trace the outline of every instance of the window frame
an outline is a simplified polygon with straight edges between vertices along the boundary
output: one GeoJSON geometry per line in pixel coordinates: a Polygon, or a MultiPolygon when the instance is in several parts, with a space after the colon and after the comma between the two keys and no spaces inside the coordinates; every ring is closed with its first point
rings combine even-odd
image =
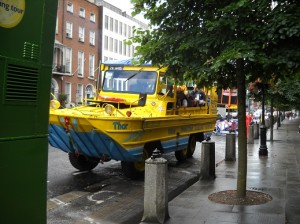
{"type": "Polygon", "coordinates": [[[77,71],[78,77],[84,77],[84,52],[79,50],[78,53],[78,67],[77,71]]]}
{"type": "Polygon", "coordinates": [[[92,12],[90,14],[90,20],[91,22],[95,22],[96,20],[96,14],[92,12]]]}
{"type": "Polygon", "coordinates": [[[74,7],[72,2],[67,2],[67,10],[66,8],[67,12],[73,13],[74,7]]]}
{"type": "Polygon", "coordinates": [[[79,9],[79,17],[84,18],[85,18],[85,14],[86,14],[85,8],[81,7],[79,9]]]}

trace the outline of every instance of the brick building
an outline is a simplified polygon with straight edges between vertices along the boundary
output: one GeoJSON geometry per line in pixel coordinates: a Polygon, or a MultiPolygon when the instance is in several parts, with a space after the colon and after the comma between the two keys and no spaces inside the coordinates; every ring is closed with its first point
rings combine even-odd
{"type": "Polygon", "coordinates": [[[133,57],[135,46],[124,45],[124,40],[132,36],[134,27],[140,27],[147,29],[145,24],[128,15],[123,11],[105,1],[99,0],[59,0],[57,16],[57,21],[53,61],[53,71],[51,91],[58,98],[62,95],[67,96],[66,106],[72,106],[81,104],[85,98],[90,98],[94,97],[97,90],[97,82],[99,75],[99,65],[101,61],[116,59],[123,59],[133,57]]]}

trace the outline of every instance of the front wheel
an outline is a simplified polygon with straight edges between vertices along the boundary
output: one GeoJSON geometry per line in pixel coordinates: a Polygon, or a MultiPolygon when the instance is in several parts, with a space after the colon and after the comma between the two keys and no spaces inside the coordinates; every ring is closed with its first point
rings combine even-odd
{"type": "Polygon", "coordinates": [[[122,170],[126,177],[127,177],[134,180],[138,179],[142,179],[144,177],[145,167],[145,160],[149,158],[150,158],[150,153],[152,153],[152,149],[149,147],[145,146],[144,148],[143,155],[143,161],[131,162],[127,162],[123,161],[121,162],[121,166],[122,170]]]}
{"type": "Polygon", "coordinates": [[[122,161],[121,164],[121,166],[122,170],[126,177],[127,177],[134,180],[138,179],[142,179],[144,176],[145,167],[145,163],[144,161],[140,162],[126,162],[122,161]]]}
{"type": "Polygon", "coordinates": [[[191,135],[189,138],[187,153],[187,157],[192,157],[195,151],[196,147],[196,139],[195,135],[191,135]]]}
{"type": "Polygon", "coordinates": [[[69,153],[69,160],[72,166],[80,171],[88,171],[93,169],[98,165],[98,161],[93,160],[85,156],[81,155],[77,155],[74,153],[69,153]]]}

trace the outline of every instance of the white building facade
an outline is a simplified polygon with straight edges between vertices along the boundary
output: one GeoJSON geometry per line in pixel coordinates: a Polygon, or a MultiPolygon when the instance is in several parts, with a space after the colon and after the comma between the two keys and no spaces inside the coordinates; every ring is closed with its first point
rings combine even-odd
{"type": "MultiPolygon", "coordinates": [[[[136,28],[148,29],[148,26],[144,23],[128,15],[125,11],[112,5],[105,1],[98,0],[96,4],[101,7],[103,7],[102,16],[102,37],[99,37],[103,40],[101,44],[102,52],[101,61],[104,62],[108,60],[125,59],[134,57],[135,47],[134,45],[126,45],[124,41],[129,39],[133,34],[133,30],[136,28]]],[[[120,4],[121,7],[121,1],[120,4]]]]}

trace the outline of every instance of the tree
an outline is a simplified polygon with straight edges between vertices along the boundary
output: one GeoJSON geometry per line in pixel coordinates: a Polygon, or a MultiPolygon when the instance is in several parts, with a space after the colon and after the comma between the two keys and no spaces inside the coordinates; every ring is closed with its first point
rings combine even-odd
{"type": "Polygon", "coordinates": [[[239,126],[238,147],[239,151],[237,193],[237,197],[246,197],[247,150],[245,118],[246,81],[253,81],[260,78],[263,82],[272,78],[276,80],[281,77],[286,76],[291,78],[299,70],[300,26],[296,19],[300,16],[299,4],[297,0],[277,1],[277,5],[270,0],[253,1],[249,0],[224,0],[220,1],[212,0],[195,1],[191,0],[167,0],[163,1],[149,0],[131,0],[134,5],[134,15],[143,12],[152,29],[145,31],[137,30],[131,41],[141,44],[136,49],[141,61],[152,61],[153,64],[169,67],[167,74],[175,74],[177,78],[189,77],[210,84],[216,80],[220,88],[238,86],[238,112],[239,126]]]}

